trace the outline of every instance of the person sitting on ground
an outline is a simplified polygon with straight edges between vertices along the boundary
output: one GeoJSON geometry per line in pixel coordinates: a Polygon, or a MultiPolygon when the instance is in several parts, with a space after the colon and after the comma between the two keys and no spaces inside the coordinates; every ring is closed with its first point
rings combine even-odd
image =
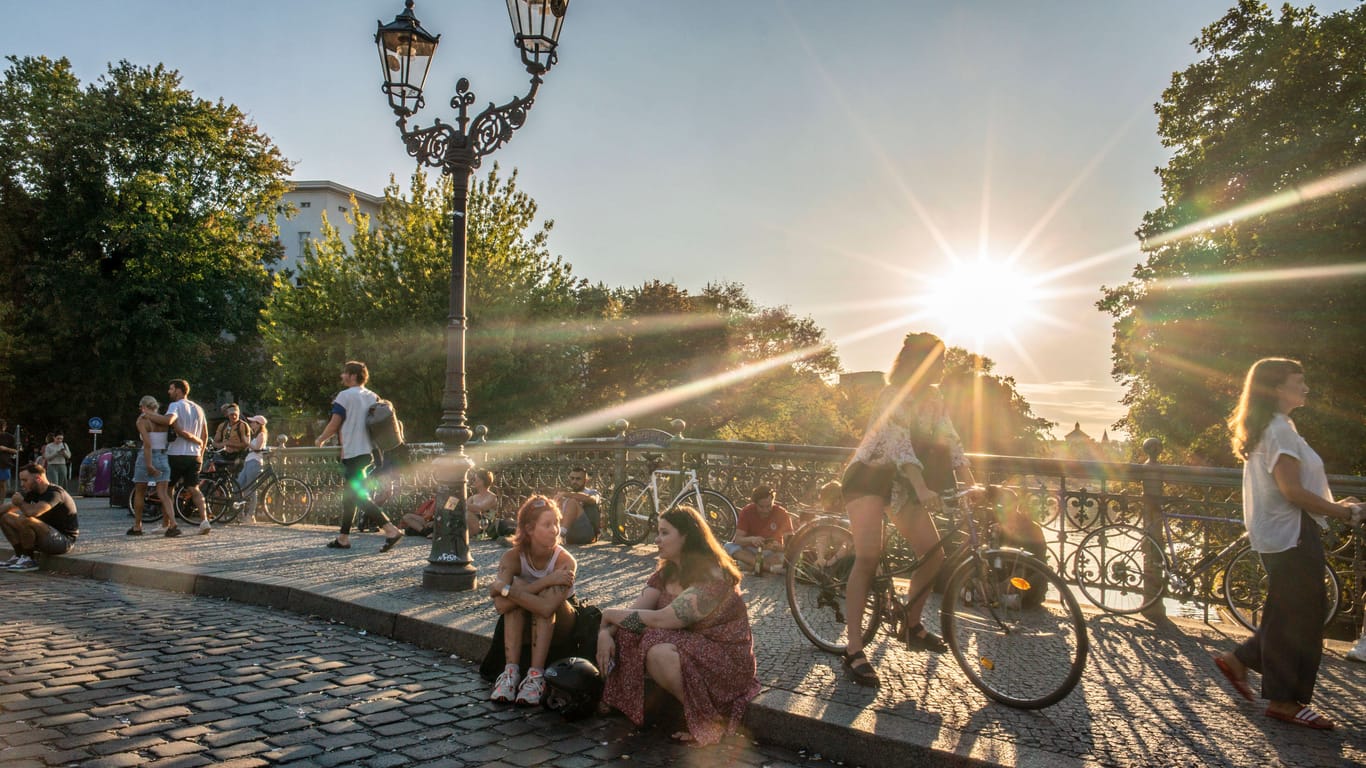
{"type": "MultiPolygon", "coordinates": [[[[556,640],[573,636],[577,619],[576,606],[570,600],[573,594],[577,562],[559,542],[561,514],[555,503],[543,496],[533,495],[524,502],[518,513],[518,525],[514,544],[500,559],[497,576],[489,583],[489,595],[500,617],[504,669],[496,680],[490,697],[493,702],[527,705],[539,704],[545,690],[544,670],[556,640]],[[520,675],[524,638],[530,632],[529,666],[525,679],[520,675]]],[[[495,647],[499,635],[495,629],[495,647]]],[[[486,658],[486,666],[494,663],[486,658]]]]}
{"type": "Polygon", "coordinates": [[[480,537],[495,539],[509,532],[502,529],[502,525],[506,524],[511,531],[515,531],[515,522],[501,520],[499,515],[500,501],[498,497],[491,489],[494,482],[494,475],[490,470],[481,469],[471,473],[472,484],[474,492],[466,501],[465,511],[468,536],[470,540],[480,537]]]}
{"type": "Polygon", "coordinates": [[[169,484],[171,473],[167,451],[168,443],[167,426],[157,422],[166,420],[159,413],[159,403],[154,396],[143,396],[139,403],[140,413],[135,423],[142,443],[141,457],[134,465],[132,506],[134,521],[126,536],[143,536],[143,514],[148,486],[154,486],[162,508],[163,526],[167,536],[176,536],[179,532],[175,520],[169,484]]]}
{"type": "MultiPolygon", "coordinates": [[[[263,465],[262,451],[268,445],[269,435],[267,427],[268,421],[266,417],[258,414],[244,420],[250,432],[246,455],[236,481],[239,489],[246,489],[260,475],[263,465]]],[[[246,506],[245,513],[237,518],[243,524],[252,524],[256,522],[255,513],[257,507],[258,493],[254,488],[244,494],[246,506]]]]}
{"type": "Polygon", "coordinates": [[[417,536],[430,538],[435,531],[434,526],[435,522],[436,500],[433,496],[421,503],[415,511],[404,514],[397,524],[406,536],[417,536]]]}
{"type": "Polygon", "coordinates": [[[645,722],[646,676],[682,704],[687,731],[674,734],[675,739],[703,745],[713,744],[738,727],[749,701],[759,692],[752,635],[746,607],[739,590],[740,572],[721,547],[697,510],[684,505],[665,512],[658,521],[659,564],[648,580],[644,590],[630,608],[610,608],[602,611],[602,626],[598,634],[596,663],[608,675],[602,702],[622,712],[638,726],[645,722]]]}
{"type": "Polygon", "coordinates": [[[769,486],[759,486],[752,491],[750,503],[740,510],[733,540],[723,545],[726,552],[734,558],[744,570],[754,569],[755,574],[759,574],[766,570],[776,574],[783,572],[785,538],[793,532],[791,517],[785,508],[774,503],[775,493],[769,486]]]}
{"type": "Polygon", "coordinates": [[[591,473],[584,467],[572,467],[568,477],[568,490],[560,493],[555,497],[555,502],[562,508],[564,516],[563,535],[566,543],[573,545],[582,545],[591,543],[596,539],[600,531],[600,510],[601,494],[596,490],[587,486],[591,478],[591,473]]]}
{"type": "Polygon", "coordinates": [[[38,566],[32,556],[36,552],[52,555],[62,554],[72,549],[79,534],[77,509],[74,500],[64,488],[48,482],[45,467],[31,463],[19,469],[20,492],[16,492],[0,510],[0,528],[16,555],[1,565],[11,571],[20,572],[37,570],[38,566]]]}

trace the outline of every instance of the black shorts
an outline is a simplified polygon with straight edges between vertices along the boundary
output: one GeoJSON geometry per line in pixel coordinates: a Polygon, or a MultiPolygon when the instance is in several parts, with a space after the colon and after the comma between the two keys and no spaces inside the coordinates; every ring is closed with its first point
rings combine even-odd
{"type": "Polygon", "coordinates": [[[841,482],[843,499],[846,503],[859,498],[869,496],[879,496],[885,504],[890,503],[896,469],[894,465],[879,467],[872,466],[859,461],[852,461],[844,471],[841,482]]]}
{"type": "Polygon", "coordinates": [[[36,551],[51,555],[58,555],[66,553],[74,545],[75,539],[44,523],[43,530],[36,535],[34,545],[36,551]]]}
{"type": "Polygon", "coordinates": [[[199,460],[196,456],[188,455],[169,455],[168,460],[170,467],[170,482],[173,486],[182,480],[187,485],[197,485],[201,465],[199,460]]]}

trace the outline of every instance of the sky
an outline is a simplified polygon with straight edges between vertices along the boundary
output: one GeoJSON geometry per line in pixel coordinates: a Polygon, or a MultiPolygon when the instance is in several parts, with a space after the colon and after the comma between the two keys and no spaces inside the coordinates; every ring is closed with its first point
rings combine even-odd
{"type": "MultiPolygon", "coordinates": [[[[847,371],[885,370],[909,330],[930,331],[995,361],[1060,438],[1077,422],[1096,438],[1124,413],[1121,387],[1110,375],[1111,318],[1094,308],[1104,286],[1122,285],[1142,258],[1134,233],[1146,212],[1162,204],[1156,169],[1167,161],[1153,108],[1174,74],[1198,59],[1192,41],[1235,0],[1080,0],[923,2],[919,0],[571,0],[558,55],[524,127],[485,163],[519,171],[519,185],[555,223],[549,246],[588,281],[622,287],[660,278],[694,291],[711,282],[739,281],[762,306],[783,305],[825,327],[847,371]]],[[[1,0],[0,54],[68,57],[82,81],[95,80],[112,61],[168,65],[200,97],[239,105],[295,164],[295,179],[328,179],[374,194],[413,171],[380,87],[374,28],[403,10],[400,0],[237,0],[229,4],[204,0],[1,0]]],[[[442,35],[416,125],[455,118],[448,104],[458,78],[469,77],[478,107],[524,94],[528,85],[501,0],[422,0],[414,8],[425,29],[442,35]]],[[[1339,0],[1314,4],[1325,14],[1356,5],[1339,0]]]]}

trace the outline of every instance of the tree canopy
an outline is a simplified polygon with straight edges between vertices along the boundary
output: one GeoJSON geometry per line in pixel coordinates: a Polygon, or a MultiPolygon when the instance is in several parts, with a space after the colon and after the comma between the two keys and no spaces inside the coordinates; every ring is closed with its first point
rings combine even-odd
{"type": "Polygon", "coordinates": [[[1243,0],[1193,41],[1200,60],[1175,75],[1157,107],[1160,135],[1173,156],[1158,172],[1163,187],[1162,206],[1146,214],[1138,231],[1146,256],[1128,284],[1106,289],[1098,308],[1114,316],[1113,373],[1126,387],[1127,416],[1117,424],[1137,439],[1159,435],[1171,451],[1167,461],[1233,465],[1224,421],[1232,409],[1248,367],[1262,356],[1289,356],[1303,361],[1313,394],[1308,407],[1296,413],[1297,425],[1324,457],[1330,472],[1366,472],[1366,359],[1356,353],[1364,340],[1362,254],[1366,249],[1366,191],[1356,183],[1336,183],[1362,171],[1366,149],[1366,5],[1325,16],[1286,5],[1275,15],[1262,3],[1243,0]]]}
{"type": "Polygon", "coordinates": [[[151,393],[162,400],[169,378],[188,378],[198,391],[254,391],[264,366],[257,335],[258,315],[270,288],[269,267],[280,255],[273,222],[291,165],[235,105],[199,99],[181,86],[179,74],[162,66],[142,67],[119,61],[95,82],[82,88],[67,60],[10,56],[0,87],[0,269],[12,277],[11,294],[0,306],[0,398],[9,405],[11,419],[40,430],[60,428],[70,432],[98,413],[114,426],[134,420],[137,396],[151,393]]]}

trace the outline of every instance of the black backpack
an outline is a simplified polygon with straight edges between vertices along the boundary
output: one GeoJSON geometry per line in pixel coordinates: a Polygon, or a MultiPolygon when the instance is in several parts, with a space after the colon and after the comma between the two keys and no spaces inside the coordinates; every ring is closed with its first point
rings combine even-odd
{"type": "Polygon", "coordinates": [[[404,431],[402,422],[398,418],[392,403],[382,398],[368,408],[366,416],[366,426],[372,445],[385,453],[396,449],[404,444],[404,431]]]}

